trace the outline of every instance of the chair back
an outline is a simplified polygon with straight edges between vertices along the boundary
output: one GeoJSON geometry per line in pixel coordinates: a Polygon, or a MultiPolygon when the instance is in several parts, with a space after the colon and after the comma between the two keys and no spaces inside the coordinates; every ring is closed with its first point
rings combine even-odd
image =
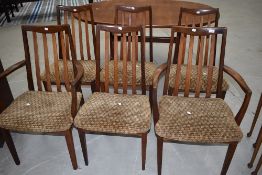
{"type": "Polygon", "coordinates": [[[220,16],[219,9],[217,8],[198,9],[192,9],[184,8],[180,8],[179,20],[178,24],[179,26],[196,27],[204,27],[202,26],[211,27],[218,27],[218,21],[220,16]]]}
{"type": "MultiPolygon", "coordinates": [[[[149,29],[148,34],[149,32],[149,58],[150,62],[153,62],[153,41],[152,14],[152,10],[151,6],[130,6],[122,5],[118,5],[116,6],[115,15],[115,24],[118,25],[137,26],[142,26],[144,30],[145,36],[144,38],[140,38],[140,40],[145,40],[146,38],[146,27],[150,28],[149,29]]],[[[129,36],[128,41],[130,41],[130,37],[129,36]]]]}
{"type": "MultiPolygon", "coordinates": [[[[45,90],[52,92],[51,84],[53,85],[53,82],[51,83],[50,73],[50,69],[54,69],[55,75],[55,84],[57,88],[57,91],[62,92],[61,84],[64,84],[67,91],[70,91],[71,87],[67,61],[71,59],[76,62],[76,57],[72,37],[70,27],[69,25],[52,25],[46,26],[26,25],[22,25],[22,32],[25,55],[27,73],[28,85],[29,90],[34,90],[33,76],[32,72],[31,61],[34,61],[35,65],[35,72],[38,90],[41,91],[43,90],[42,85],[41,76],[45,76],[44,78],[46,81],[45,90]],[[59,71],[59,59],[58,42],[61,46],[62,55],[63,69],[59,71]],[[70,43],[68,48],[66,47],[66,37],[70,43]],[[68,51],[66,50],[70,49],[71,57],[69,59],[68,51]],[[60,72],[63,71],[62,76],[64,77],[60,77],[60,72]],[[41,72],[45,72],[45,75],[41,74],[41,72]],[[29,36],[31,38],[32,35],[32,40],[29,40],[29,36]],[[53,62],[54,67],[50,66],[53,62]]],[[[74,75],[76,75],[76,71],[75,64],[73,64],[74,75]]]]}
{"type": "Polygon", "coordinates": [[[223,72],[225,49],[226,43],[227,29],[222,27],[209,28],[187,27],[177,26],[172,28],[171,35],[167,64],[168,64],[167,72],[164,85],[164,94],[178,96],[179,89],[184,89],[184,96],[188,97],[190,92],[191,86],[195,88],[193,92],[195,97],[200,97],[201,89],[207,89],[203,92],[207,98],[211,96],[212,80],[215,76],[218,76],[216,95],[220,98],[222,97],[222,90],[223,72]],[[216,74],[214,74],[214,69],[215,53],[220,50],[220,54],[218,70],[216,74]],[[178,53],[178,60],[177,64],[172,64],[173,52],[178,53]],[[176,70],[175,75],[173,80],[169,79],[170,74],[170,70],[176,70]],[[220,49],[217,49],[217,36],[221,40],[221,44],[220,49]],[[179,47],[174,47],[174,43],[179,43],[179,47]],[[185,75],[185,78],[181,79],[181,75],[185,75]],[[169,86],[172,82],[174,86],[169,86]],[[184,88],[178,87],[182,85],[184,86],[184,88]],[[206,40],[206,38],[210,38],[210,40],[206,40]],[[196,77],[196,79],[192,79],[192,77],[196,77]],[[199,43],[195,43],[196,40],[199,43]],[[198,53],[195,55],[192,53],[198,53]],[[195,64],[196,66],[191,66],[195,64]]]}
{"type": "Polygon", "coordinates": [[[100,85],[100,61],[104,60],[104,73],[102,76],[104,76],[103,88],[105,92],[109,92],[110,79],[113,79],[113,83],[114,93],[119,93],[119,88],[122,88],[123,94],[127,94],[128,85],[132,85],[132,94],[137,94],[137,86],[140,86],[142,90],[142,94],[146,94],[145,75],[145,43],[143,39],[139,48],[138,46],[138,35],[144,38],[144,31],[142,26],[132,27],[128,26],[114,25],[97,25],[96,32],[97,39],[96,42],[96,79],[96,90],[99,90],[100,85]],[[110,43],[110,35],[113,36],[114,52],[113,62],[112,66],[109,66],[110,58],[110,51],[109,47],[110,43]],[[101,46],[101,36],[105,36],[105,43],[101,46]],[[130,36],[131,40],[127,42],[127,36],[130,36]],[[109,77],[110,71],[113,75],[113,77],[109,77]],[[122,60],[118,59],[122,53],[122,60]],[[119,35],[121,40],[119,44],[118,39],[119,35]],[[101,53],[104,53],[104,59],[102,58],[101,53]],[[130,61],[126,58],[130,57],[132,59],[130,61]],[[137,82],[138,78],[142,82],[137,82]],[[138,57],[139,52],[142,56],[138,57]],[[129,79],[133,82],[128,82],[129,79]]]}
{"type": "MultiPolygon", "coordinates": [[[[75,6],[68,6],[58,5],[57,8],[57,22],[59,25],[64,24],[68,24],[71,26],[74,45],[77,49],[76,50],[76,55],[77,59],[86,60],[86,59],[91,60],[94,55],[94,49],[91,48],[94,47],[95,39],[95,33],[94,20],[92,7],[91,5],[75,6]],[[89,31],[91,30],[92,35],[90,37],[89,31]],[[91,26],[88,25],[91,24],[91,26]]],[[[67,48],[69,44],[67,41],[66,46],[67,48]]],[[[61,49],[60,52],[61,54],[61,49]]]]}

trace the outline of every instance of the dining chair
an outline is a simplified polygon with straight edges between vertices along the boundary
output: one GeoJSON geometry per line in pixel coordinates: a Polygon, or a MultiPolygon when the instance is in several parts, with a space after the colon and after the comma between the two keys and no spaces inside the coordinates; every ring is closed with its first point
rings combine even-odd
{"type": "MultiPolygon", "coordinates": [[[[75,6],[69,6],[57,5],[57,21],[58,25],[65,24],[70,24],[72,31],[73,42],[75,47],[77,60],[79,60],[80,64],[83,66],[84,72],[81,82],[82,85],[90,85],[93,93],[95,89],[95,78],[96,68],[94,56],[94,48],[93,48],[95,41],[95,35],[94,20],[93,13],[91,5],[75,6]],[[82,18],[79,17],[82,16],[82,18]]],[[[73,80],[73,70],[72,59],[67,62],[69,64],[68,69],[70,80],[73,80]]],[[[60,70],[59,74],[62,78],[63,68],[63,61],[59,59],[58,63],[60,70]]],[[[51,82],[54,83],[55,81],[55,70],[50,68],[51,82]]],[[[45,71],[42,75],[42,81],[46,82],[45,75],[45,71]]],[[[62,57],[61,47],[59,47],[59,57],[62,57]]],[[[68,38],[64,39],[67,41],[66,46],[68,49],[69,45],[68,38]]],[[[68,58],[69,53],[69,49],[66,54],[68,58]]],[[[50,66],[53,67],[53,65],[50,66]]]]}
{"type": "MultiPolygon", "coordinates": [[[[0,115],[0,128],[3,134],[4,139],[16,164],[19,165],[20,163],[13,141],[11,137],[10,131],[25,133],[56,135],[60,135],[65,136],[66,141],[72,164],[73,169],[77,169],[77,164],[72,133],[72,129],[73,119],[75,116],[79,107],[82,94],[78,92],[80,87],[80,80],[83,74],[83,70],[80,64],[76,62],[74,65],[74,69],[75,77],[73,81],[69,82],[69,75],[66,67],[67,63],[65,42],[65,38],[69,39],[70,43],[73,43],[69,25],[32,26],[28,25],[22,25],[22,32],[24,46],[25,59],[10,67],[0,74],[0,79],[4,78],[21,67],[25,66],[27,74],[28,90],[16,98],[14,100],[0,115]],[[62,60],[65,67],[63,71],[63,78],[65,86],[65,90],[61,87],[62,81],[59,76],[58,55],[58,42],[62,43],[61,44],[63,56],[62,60]],[[50,67],[50,62],[54,62],[56,88],[51,88],[50,67]],[[40,76],[41,69],[45,69],[47,82],[46,91],[43,90],[40,76]],[[37,90],[34,86],[34,78],[36,80],[37,90]],[[36,68],[32,70],[32,61],[36,68]],[[60,34],[58,39],[57,35],[59,32],[60,34]],[[35,70],[35,74],[33,74],[33,70],[35,70]],[[30,39],[32,35],[32,41],[30,39]]],[[[70,44],[71,56],[75,59],[75,53],[73,44],[70,44]]]]}
{"type": "MultiPolygon", "coordinates": [[[[261,146],[262,142],[262,125],[260,129],[255,143],[253,145],[254,149],[251,160],[250,161],[248,164],[248,167],[251,168],[252,168],[257,155],[261,146]]],[[[257,106],[257,107],[255,115],[250,130],[247,135],[249,137],[251,137],[252,134],[256,124],[258,118],[262,107],[262,92],[257,106]]],[[[256,167],[255,171],[251,173],[252,175],[256,175],[258,172],[262,164],[262,154],[261,156],[256,167]]]]}
{"type": "MultiPolygon", "coordinates": [[[[145,62],[145,72],[146,86],[148,91],[149,89],[150,104],[152,104],[152,82],[154,73],[157,67],[157,66],[153,61],[153,38],[152,17],[152,10],[151,6],[133,6],[117,5],[115,8],[115,23],[116,25],[129,26],[138,26],[142,25],[145,35],[145,37],[138,36],[138,41],[144,40],[144,41],[148,40],[149,42],[149,55],[147,56],[145,57],[149,57],[145,62]],[[148,33],[149,37],[146,36],[146,33],[148,33]]],[[[126,54],[127,54],[127,60],[131,60],[130,48],[129,48],[126,54]]],[[[127,42],[131,42],[131,37],[127,35],[127,42]]],[[[109,72],[109,77],[113,77],[113,72],[109,72]]],[[[131,86],[131,80],[132,79],[128,80],[128,86],[131,86]]],[[[114,79],[110,78],[110,84],[113,84],[113,80],[114,79]]],[[[122,57],[123,53],[120,54],[120,59],[122,59],[122,57]]],[[[114,64],[112,59],[112,61],[108,64],[114,64]]],[[[111,51],[112,55],[113,58],[113,51],[111,51]]],[[[113,41],[112,37],[110,41],[113,41]]],[[[113,50],[113,47],[110,48],[113,50]]],[[[131,66],[131,63],[130,65],[127,66],[131,66]]]]}
{"type": "MultiPolygon", "coordinates": [[[[219,9],[215,8],[201,9],[193,9],[181,8],[180,10],[178,26],[195,27],[218,27],[218,21],[220,16],[219,9]]],[[[207,36],[205,40],[201,40],[201,42],[206,43],[204,50],[204,59],[202,63],[204,67],[207,67],[207,63],[209,55],[210,40],[209,36],[208,38],[207,36]]],[[[179,52],[175,52],[173,60],[173,65],[171,70],[172,74],[170,76],[170,88],[172,89],[174,86],[173,79],[175,78],[176,66],[178,58],[178,53],[179,52]]],[[[196,81],[197,76],[195,71],[199,62],[198,60],[199,56],[200,38],[199,38],[197,42],[198,48],[195,53],[192,53],[197,55],[195,64],[193,65],[192,65],[194,73],[192,75],[192,81],[196,81]]],[[[227,89],[228,91],[229,86],[226,80],[224,78],[223,80],[222,86],[222,90],[223,100],[225,97],[227,89]]],[[[212,94],[216,94],[216,85],[218,82],[217,76],[212,78],[212,85],[211,92],[212,94]]],[[[214,70],[214,74],[217,75],[218,73],[218,68],[219,67],[215,66],[217,61],[215,59],[213,63],[215,67],[213,68],[214,70]]],[[[185,72],[185,67],[182,67],[181,77],[184,81],[186,77],[185,72]]],[[[203,69],[203,81],[207,81],[205,74],[206,69],[203,69]]],[[[183,84],[180,84],[179,91],[183,91],[185,87],[183,84]]],[[[194,84],[191,84],[190,89],[190,91],[194,91],[195,87],[194,84]]],[[[205,92],[206,88],[204,84],[201,88],[201,92],[205,92]]],[[[181,45],[177,42],[176,47],[179,47],[181,45]]],[[[184,48],[185,50],[185,46],[181,46],[184,48]]],[[[216,58],[216,51],[215,54],[214,52],[216,58]]],[[[180,37],[179,34],[178,37],[180,37]]],[[[178,48],[176,50],[178,51],[178,48]]]]}
{"type": "Polygon", "coordinates": [[[80,140],[82,148],[85,164],[88,165],[88,160],[85,133],[107,134],[111,135],[132,136],[141,138],[142,156],[142,169],[145,170],[147,135],[150,129],[150,124],[151,112],[149,100],[146,95],[145,72],[145,65],[144,61],[145,57],[145,42],[142,40],[140,47],[136,47],[138,42],[137,38],[139,34],[144,38],[144,31],[142,27],[134,27],[115,25],[104,25],[98,24],[96,30],[96,63],[97,67],[96,78],[96,92],[92,94],[79,111],[74,121],[74,124],[78,130],[80,140]],[[110,66],[110,34],[112,34],[114,38],[114,64],[110,66]],[[129,62],[126,54],[130,45],[131,45],[131,59],[129,62]],[[137,90],[137,76],[142,77],[140,82],[141,90],[137,90]],[[100,72],[99,69],[102,58],[104,59],[104,71],[100,72]],[[132,94],[128,89],[128,82],[131,76],[132,94]],[[113,89],[109,88],[110,78],[114,79],[113,89]],[[131,35],[131,42],[126,42],[126,37],[131,35]],[[101,36],[105,37],[105,43],[101,44],[101,36]],[[121,51],[123,54],[123,60],[118,59],[121,51]],[[109,72],[114,72],[114,76],[109,78],[109,72]],[[118,40],[119,33],[120,34],[122,48],[118,40]],[[100,81],[102,78],[106,81],[101,85],[100,81]],[[139,49],[141,54],[140,58],[138,57],[139,49]],[[123,69],[122,73],[119,73],[119,69],[123,69]],[[102,92],[98,92],[101,86],[102,92]],[[131,67],[127,66],[131,63],[131,67]]]}
{"type": "Polygon", "coordinates": [[[226,43],[227,29],[220,27],[211,28],[187,27],[177,26],[172,28],[167,63],[160,66],[155,73],[153,83],[153,113],[155,125],[155,132],[157,136],[157,153],[158,175],[161,175],[162,164],[163,142],[172,142],[186,144],[212,145],[229,144],[221,175],[225,175],[232,159],[237,146],[242,137],[242,133],[239,126],[243,118],[249,103],[251,95],[251,91],[241,76],[232,69],[224,64],[225,49],[226,43]],[[224,72],[230,75],[239,85],[246,95],[239,111],[234,118],[233,113],[228,105],[222,98],[222,81],[224,72]],[[205,45],[201,42],[199,49],[199,63],[196,69],[192,66],[194,63],[193,52],[199,48],[195,43],[199,37],[202,42],[207,36],[211,39],[210,43],[207,67],[205,73],[202,64],[204,60],[204,51],[205,45]],[[174,47],[175,39],[175,34],[181,36],[176,38],[176,42],[188,48],[179,47],[178,59],[175,79],[170,80],[172,65],[173,50],[178,47],[174,47]],[[163,95],[157,103],[157,88],[159,79],[165,73],[165,77],[163,95]],[[213,75],[218,77],[216,98],[211,97],[212,81],[213,75]],[[220,51],[218,74],[215,74],[214,70],[215,50],[220,51]],[[217,37],[221,38],[221,45],[218,50],[215,43],[217,37]],[[205,95],[200,94],[201,88],[205,83],[205,95]],[[195,84],[195,89],[194,93],[190,92],[190,88],[191,84],[195,84]],[[174,88],[170,92],[169,84],[172,80],[174,84],[174,88]],[[185,84],[184,92],[179,91],[180,84],[185,84]],[[193,82],[191,77],[196,71],[197,80],[193,82]],[[206,73],[207,81],[203,81],[202,74],[206,73]],[[180,78],[183,70],[186,77],[185,79],[180,78]]]}

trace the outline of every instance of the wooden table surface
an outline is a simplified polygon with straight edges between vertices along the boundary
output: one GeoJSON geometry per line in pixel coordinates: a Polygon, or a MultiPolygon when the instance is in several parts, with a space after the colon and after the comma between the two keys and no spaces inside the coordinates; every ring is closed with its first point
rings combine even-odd
{"type": "Polygon", "coordinates": [[[210,6],[203,4],[185,1],[165,0],[107,0],[109,1],[96,2],[92,4],[93,8],[94,18],[95,23],[110,24],[114,24],[115,8],[116,5],[124,5],[141,6],[145,6],[150,5],[152,8],[153,22],[152,20],[153,26],[153,27],[160,28],[167,28],[173,25],[177,25],[179,17],[180,8],[182,7],[187,8],[211,8],[210,6]]]}

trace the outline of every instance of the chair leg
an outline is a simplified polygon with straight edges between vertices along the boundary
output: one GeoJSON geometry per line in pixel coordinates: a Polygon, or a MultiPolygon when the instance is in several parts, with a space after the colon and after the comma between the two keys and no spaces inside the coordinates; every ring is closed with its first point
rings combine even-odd
{"type": "Polygon", "coordinates": [[[159,137],[157,137],[157,161],[158,171],[158,175],[161,175],[162,165],[163,148],[163,139],[159,137]]]}
{"type": "Polygon", "coordinates": [[[256,111],[252,124],[250,130],[247,135],[249,138],[252,134],[257,121],[260,111],[262,107],[262,94],[261,94],[258,105],[256,111]]]}
{"type": "Polygon", "coordinates": [[[96,90],[96,86],[95,81],[92,81],[91,84],[91,90],[93,94],[96,90]]]}
{"type": "Polygon", "coordinates": [[[259,133],[256,143],[255,142],[255,147],[254,151],[252,155],[252,157],[249,163],[248,162],[248,167],[251,168],[253,167],[253,164],[255,160],[260,147],[262,142],[262,128],[261,126],[259,133]]]}
{"type": "Polygon", "coordinates": [[[0,129],[0,148],[2,148],[4,144],[4,140],[3,135],[0,129]]]}
{"type": "Polygon", "coordinates": [[[149,98],[151,110],[153,110],[153,88],[152,84],[149,88],[149,98]]]}
{"type": "Polygon", "coordinates": [[[1,132],[2,130],[3,137],[6,143],[13,158],[16,164],[16,165],[20,165],[20,161],[18,155],[13,141],[10,133],[8,130],[2,129],[1,132]]]}
{"type": "Polygon", "coordinates": [[[72,133],[72,129],[70,129],[65,132],[65,137],[67,145],[71,160],[72,165],[74,170],[76,170],[78,168],[76,156],[75,151],[73,139],[72,133]]]}
{"type": "Polygon", "coordinates": [[[85,132],[78,128],[77,130],[78,130],[79,137],[81,145],[83,156],[85,163],[86,166],[88,166],[88,155],[86,141],[85,132]]]}
{"type": "Polygon", "coordinates": [[[238,142],[233,142],[235,143],[230,143],[227,151],[223,166],[221,173],[221,175],[226,175],[227,172],[230,165],[232,159],[234,155],[235,151],[237,147],[238,142]]]}
{"type": "Polygon", "coordinates": [[[146,153],[147,141],[147,133],[143,133],[142,136],[141,142],[142,152],[142,170],[145,170],[146,157],[146,153]]]}
{"type": "Polygon", "coordinates": [[[257,175],[260,168],[261,168],[262,162],[262,154],[261,156],[256,167],[255,171],[252,172],[251,175],[257,175]]]}
{"type": "Polygon", "coordinates": [[[225,99],[226,93],[226,91],[222,91],[222,99],[225,99]]]}

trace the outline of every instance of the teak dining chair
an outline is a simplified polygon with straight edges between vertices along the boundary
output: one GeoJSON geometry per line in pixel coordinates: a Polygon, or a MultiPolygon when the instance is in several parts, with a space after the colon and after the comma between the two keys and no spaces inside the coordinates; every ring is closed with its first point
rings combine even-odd
{"type": "MultiPolygon", "coordinates": [[[[61,135],[65,136],[66,141],[72,164],[73,169],[77,169],[77,163],[72,134],[72,129],[73,119],[75,116],[79,107],[82,96],[81,93],[78,93],[80,86],[80,82],[83,72],[82,67],[76,62],[74,65],[75,78],[70,83],[67,68],[62,70],[66,92],[62,91],[61,83],[62,82],[59,76],[58,57],[58,42],[60,41],[63,55],[62,59],[64,65],[67,65],[65,39],[67,37],[72,44],[72,38],[69,25],[65,25],[59,26],[55,25],[45,26],[36,26],[24,25],[22,27],[22,31],[25,55],[25,59],[7,69],[2,73],[0,75],[0,79],[2,79],[21,67],[26,66],[28,86],[28,90],[14,100],[0,115],[0,128],[9,149],[16,164],[19,165],[20,163],[15,147],[10,134],[11,131],[26,133],[57,135],[61,135]],[[56,89],[51,87],[50,68],[50,63],[54,60],[54,64],[56,89]],[[47,82],[46,85],[47,90],[43,91],[40,75],[41,69],[45,69],[47,82]],[[35,75],[37,87],[36,91],[33,80],[33,74],[31,62],[35,63],[35,75]],[[31,42],[27,35],[32,34],[33,41],[31,42]],[[51,53],[54,56],[50,57],[51,53]],[[57,37],[60,32],[59,38],[57,37]]],[[[74,46],[70,44],[71,55],[74,59],[75,55],[74,46]]]]}
{"type": "MultiPolygon", "coordinates": [[[[57,21],[58,25],[65,24],[70,24],[72,31],[73,42],[76,49],[76,57],[79,62],[83,66],[84,72],[81,82],[82,85],[90,85],[93,93],[95,89],[95,78],[96,68],[94,56],[94,48],[93,48],[95,41],[95,35],[94,20],[93,13],[91,5],[75,6],[67,6],[59,5],[55,8],[57,8],[57,21]],[[85,19],[82,22],[81,19],[85,19]],[[90,36],[89,32],[92,34],[90,36]]],[[[70,80],[70,82],[73,78],[73,70],[72,59],[67,62],[69,64],[68,69],[70,80]]],[[[60,76],[62,79],[63,65],[63,61],[59,59],[58,64],[60,68],[60,76]]],[[[51,82],[55,82],[55,70],[51,68],[50,71],[51,78],[51,82]]],[[[42,75],[42,80],[46,83],[45,74],[44,72],[42,75]]],[[[69,48],[69,43],[68,38],[66,38],[67,44],[66,42],[66,47],[69,48]]],[[[62,53],[61,51],[61,47],[59,47],[59,56],[61,57],[62,53]]],[[[67,56],[69,60],[69,51],[67,48],[67,56]]],[[[53,65],[50,66],[53,67],[53,65]]]]}
{"type": "MultiPolygon", "coordinates": [[[[133,6],[123,6],[119,5],[115,7],[115,23],[116,25],[129,26],[138,26],[142,25],[145,35],[145,37],[138,36],[138,41],[144,40],[144,43],[147,37],[145,33],[149,33],[149,55],[145,57],[149,57],[148,60],[146,58],[145,65],[145,76],[147,89],[149,90],[150,102],[152,105],[152,82],[154,73],[157,67],[157,66],[153,61],[153,38],[152,17],[152,10],[151,6],[141,6],[137,7],[133,6]],[[147,31],[147,26],[148,28],[148,32],[147,31]]],[[[130,53],[131,49],[131,45],[129,45],[129,47],[126,54],[127,54],[127,59],[131,61],[131,55],[130,53]]],[[[127,38],[127,42],[131,42],[131,38],[129,35],[127,38]]],[[[113,72],[109,72],[109,77],[113,77],[113,72]]],[[[128,85],[131,86],[131,80],[132,79],[128,80],[128,85]]],[[[110,78],[110,79],[110,84],[112,84],[114,79],[110,78]]],[[[121,52],[120,59],[122,59],[122,53],[121,52]]],[[[113,64],[112,60],[109,64],[113,64]]],[[[129,67],[132,65],[130,64],[127,66],[129,67]]],[[[113,53],[113,51],[110,52],[113,53]]]]}
{"type": "Polygon", "coordinates": [[[132,27],[116,25],[97,25],[96,32],[97,39],[96,42],[96,64],[99,68],[102,57],[104,60],[104,71],[100,72],[97,68],[96,79],[96,91],[99,91],[101,85],[100,80],[104,77],[104,83],[102,88],[102,92],[96,92],[90,96],[86,103],[82,107],[79,111],[74,121],[74,124],[78,130],[82,148],[85,164],[88,165],[87,148],[86,149],[85,133],[96,133],[117,135],[134,136],[142,139],[142,169],[145,169],[146,154],[147,134],[150,129],[150,124],[151,112],[149,99],[146,95],[145,72],[145,66],[144,62],[145,56],[145,42],[141,41],[141,56],[139,60],[138,56],[137,37],[139,34],[143,37],[144,35],[142,27],[132,27]],[[114,65],[109,64],[110,60],[110,34],[112,34],[114,38],[114,65]],[[109,93],[110,89],[109,87],[110,81],[109,72],[114,72],[113,81],[113,93],[109,93]],[[131,44],[131,59],[129,62],[126,55],[128,49],[128,44],[131,44]],[[142,95],[137,89],[137,77],[140,76],[142,95]],[[132,95],[128,94],[128,80],[131,80],[132,90],[132,95]],[[105,42],[101,47],[100,37],[105,35],[105,42]],[[118,58],[120,54],[119,52],[123,52],[123,60],[119,60],[118,58]],[[131,35],[131,42],[126,42],[126,37],[131,35]],[[118,38],[120,34],[122,46],[121,47],[118,38]],[[119,73],[119,69],[122,69],[121,74],[119,73]],[[129,63],[132,67],[127,67],[129,63]],[[137,66],[139,62],[140,66],[138,68],[137,66]],[[119,94],[122,90],[123,94],[119,94]],[[104,53],[103,57],[101,53],[104,53]],[[120,84],[120,79],[122,83],[120,84]]]}
{"type": "Polygon", "coordinates": [[[227,28],[194,28],[177,26],[172,28],[167,64],[161,65],[155,73],[153,87],[153,100],[154,104],[153,108],[153,112],[155,124],[155,130],[157,137],[157,151],[158,175],[161,175],[162,160],[163,142],[173,142],[187,144],[229,144],[221,175],[225,175],[232,159],[238,143],[242,137],[242,133],[239,126],[243,118],[249,103],[252,92],[246,84],[243,78],[235,71],[224,64],[224,60],[227,32],[227,28]],[[245,98],[235,118],[230,108],[222,98],[222,88],[223,72],[229,74],[239,85],[245,93],[245,98]],[[195,71],[192,64],[194,64],[193,55],[194,50],[199,47],[193,43],[200,38],[201,41],[206,39],[207,36],[211,39],[210,43],[209,54],[206,71],[207,81],[203,81],[202,76],[204,67],[202,65],[204,58],[204,44],[200,44],[199,51],[199,62],[195,71]],[[174,43],[175,34],[181,36],[176,38],[177,43],[188,47],[187,48],[179,47],[178,59],[175,79],[172,80],[174,84],[174,88],[170,90],[169,88],[171,69],[172,68],[171,59],[173,55],[174,43]],[[220,50],[220,56],[218,70],[218,74],[215,75],[213,63],[215,59],[216,41],[216,37],[221,37],[222,39],[220,50]],[[158,105],[157,101],[157,88],[159,77],[163,73],[165,73],[165,78],[163,94],[158,105]],[[218,76],[217,91],[216,98],[211,98],[212,76],[218,76]],[[205,83],[205,96],[200,96],[201,86],[205,83]],[[179,92],[179,87],[182,80],[185,87],[183,92],[179,92]],[[191,76],[196,71],[197,81],[192,81],[191,76]],[[195,88],[194,93],[190,93],[190,87],[193,83],[195,88]],[[185,71],[185,80],[181,78],[182,71],[185,71]]]}
{"type": "MultiPolygon", "coordinates": [[[[215,8],[201,9],[193,9],[181,8],[180,11],[178,26],[193,27],[218,27],[218,21],[220,16],[219,11],[220,10],[215,8]]],[[[206,37],[205,41],[199,38],[196,44],[198,45],[198,49],[192,54],[196,54],[196,62],[192,66],[193,73],[191,77],[192,81],[196,81],[197,77],[196,70],[197,70],[197,66],[199,63],[198,58],[199,60],[199,50],[200,44],[207,43],[203,49],[204,51],[204,59],[202,63],[205,68],[203,68],[203,76],[202,78],[206,83],[207,79],[206,73],[207,69],[206,68],[208,63],[207,63],[209,55],[210,45],[210,37],[206,37]],[[199,42],[201,41],[202,43],[199,42]]],[[[173,79],[175,78],[176,66],[178,58],[178,50],[180,49],[176,48],[177,52],[175,52],[173,60],[173,64],[171,68],[170,81],[170,88],[172,89],[174,86],[173,79]]],[[[212,85],[211,92],[212,94],[216,94],[216,86],[218,82],[217,76],[212,77],[212,85]]],[[[222,93],[224,99],[225,97],[227,89],[228,91],[229,86],[226,80],[223,79],[222,88],[222,93]]],[[[186,68],[182,66],[181,77],[182,81],[179,82],[183,83],[186,77],[185,72],[186,68]]],[[[216,59],[215,59],[213,63],[214,67],[213,66],[214,75],[218,75],[218,67],[214,65],[216,65],[216,59]]],[[[205,92],[206,86],[205,88],[205,84],[202,85],[200,90],[201,92],[205,92]]],[[[180,83],[179,89],[180,91],[184,91],[184,85],[180,83]]],[[[195,84],[191,84],[190,89],[190,91],[194,91],[195,87],[195,84]]],[[[184,49],[186,49],[184,45],[182,46],[178,43],[177,42],[176,47],[180,46],[184,49]]],[[[216,58],[216,51],[214,54],[216,58]]],[[[179,34],[178,37],[180,37],[179,34]]]]}

